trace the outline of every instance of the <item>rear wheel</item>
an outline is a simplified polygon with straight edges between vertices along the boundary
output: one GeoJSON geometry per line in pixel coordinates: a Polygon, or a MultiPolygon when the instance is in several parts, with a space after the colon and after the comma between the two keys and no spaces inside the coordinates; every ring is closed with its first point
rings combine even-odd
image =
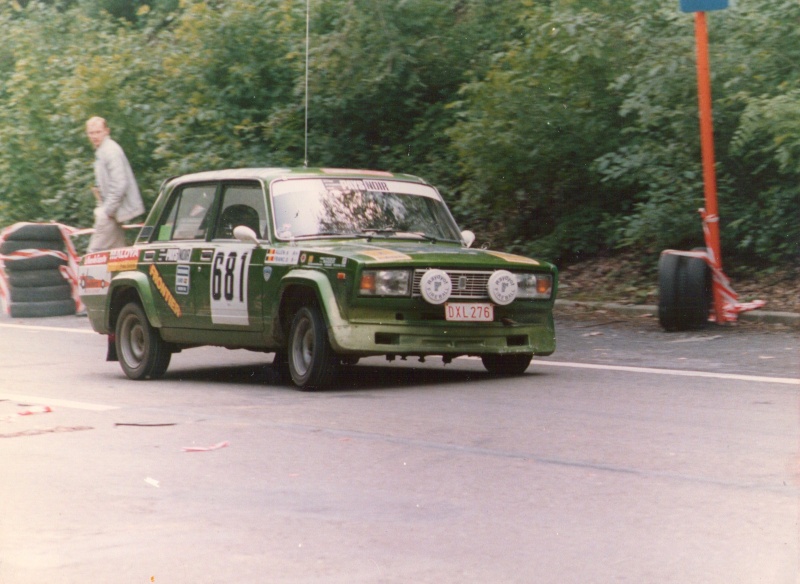
{"type": "Polygon", "coordinates": [[[161,338],[157,330],[151,326],[143,309],[138,303],[132,302],[125,305],[121,311],[116,325],[116,349],[118,358],[123,370],[128,377],[135,380],[139,380],[147,378],[155,379],[161,377],[167,370],[171,357],[171,352],[165,342],[161,338]]]}
{"type": "Polygon", "coordinates": [[[339,359],[331,347],[324,318],[317,306],[306,306],[299,309],[293,319],[290,331],[288,346],[288,362],[290,374],[295,385],[304,390],[310,390],[330,385],[336,373],[339,359]]]}
{"type": "Polygon", "coordinates": [[[481,359],[484,366],[490,373],[501,375],[520,375],[526,371],[532,359],[532,354],[525,353],[523,354],[490,354],[482,355],[481,359]]]}

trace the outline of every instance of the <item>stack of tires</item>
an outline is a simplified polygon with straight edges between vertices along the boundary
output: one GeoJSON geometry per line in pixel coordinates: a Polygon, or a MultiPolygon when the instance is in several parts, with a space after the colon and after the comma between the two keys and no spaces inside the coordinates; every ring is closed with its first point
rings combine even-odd
{"type": "Polygon", "coordinates": [[[712,303],[712,275],[705,259],[665,252],[661,256],[659,262],[659,296],[658,315],[661,326],[667,331],[681,331],[701,328],[707,324],[712,303]]]}
{"type": "Polygon", "coordinates": [[[26,223],[13,226],[5,230],[3,239],[0,245],[0,255],[5,256],[4,265],[4,273],[8,295],[6,299],[10,316],[15,318],[61,316],[76,314],[76,305],[71,284],[62,274],[60,268],[68,264],[64,235],[57,224],[45,224],[26,223]]]}

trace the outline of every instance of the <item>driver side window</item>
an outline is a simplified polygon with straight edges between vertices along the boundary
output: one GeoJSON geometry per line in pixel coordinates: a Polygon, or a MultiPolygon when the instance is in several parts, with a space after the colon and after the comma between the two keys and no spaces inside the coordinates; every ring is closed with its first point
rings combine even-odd
{"type": "Polygon", "coordinates": [[[266,211],[264,194],[261,185],[257,183],[247,184],[238,183],[223,186],[222,203],[213,239],[234,239],[233,232],[235,227],[242,225],[248,227],[254,231],[259,239],[265,239],[266,223],[266,211]]]}

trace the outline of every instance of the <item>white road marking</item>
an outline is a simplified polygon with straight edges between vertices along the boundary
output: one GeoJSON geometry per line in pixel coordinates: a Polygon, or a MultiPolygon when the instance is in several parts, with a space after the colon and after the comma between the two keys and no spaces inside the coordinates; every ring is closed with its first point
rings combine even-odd
{"type": "Polygon", "coordinates": [[[18,403],[31,404],[39,404],[54,407],[60,407],[93,411],[107,411],[119,409],[119,407],[106,405],[45,397],[15,394],[9,394],[0,392],[0,400],[10,400],[18,403]]]}
{"type": "Polygon", "coordinates": [[[91,329],[81,329],[61,327],[42,326],[22,324],[0,323],[0,327],[5,328],[14,328],[27,330],[44,331],[52,331],[87,334],[99,334],[91,329]]]}
{"type": "MultiPolygon", "coordinates": [[[[533,360],[532,367],[547,366],[570,368],[614,371],[677,376],[721,379],[793,385],[800,385],[800,378],[790,378],[759,376],[708,372],[688,370],[666,369],[596,364],[537,360],[533,360]]],[[[460,357],[467,359],[479,360],[481,357],[460,357]]]]}
{"type": "Polygon", "coordinates": [[[688,370],[666,369],[594,364],[536,360],[534,366],[546,366],[627,372],[678,376],[736,380],[766,383],[773,383],[793,385],[800,385],[800,378],[792,378],[772,377],[708,372],[688,370]]]}

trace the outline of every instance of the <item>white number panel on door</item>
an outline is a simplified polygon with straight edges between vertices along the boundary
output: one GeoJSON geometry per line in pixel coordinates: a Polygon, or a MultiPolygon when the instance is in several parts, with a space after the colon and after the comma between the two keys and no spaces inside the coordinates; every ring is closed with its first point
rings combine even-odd
{"type": "Polygon", "coordinates": [[[248,273],[251,257],[251,250],[236,246],[223,246],[216,250],[212,261],[210,283],[210,290],[212,323],[217,324],[240,325],[249,326],[248,309],[248,273]]]}

